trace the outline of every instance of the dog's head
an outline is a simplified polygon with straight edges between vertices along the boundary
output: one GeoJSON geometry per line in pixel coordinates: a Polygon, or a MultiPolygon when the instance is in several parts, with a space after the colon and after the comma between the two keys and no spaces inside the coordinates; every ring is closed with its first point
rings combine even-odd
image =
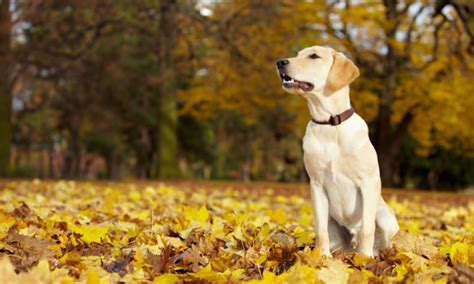
{"type": "Polygon", "coordinates": [[[337,52],[331,48],[320,46],[312,46],[299,51],[296,57],[281,59],[277,61],[277,71],[283,82],[283,89],[288,92],[296,94],[302,94],[317,93],[330,94],[346,86],[356,79],[359,75],[359,70],[352,61],[345,57],[343,53],[337,52]]]}

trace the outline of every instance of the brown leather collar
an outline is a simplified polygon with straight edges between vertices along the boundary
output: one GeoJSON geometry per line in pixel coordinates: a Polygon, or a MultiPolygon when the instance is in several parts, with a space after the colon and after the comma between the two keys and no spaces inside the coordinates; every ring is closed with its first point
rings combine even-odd
{"type": "Polygon", "coordinates": [[[313,118],[311,119],[314,123],[318,124],[322,124],[335,126],[340,124],[351,117],[354,113],[355,112],[353,108],[351,106],[350,109],[347,110],[337,115],[333,116],[330,117],[328,121],[317,121],[313,118]]]}

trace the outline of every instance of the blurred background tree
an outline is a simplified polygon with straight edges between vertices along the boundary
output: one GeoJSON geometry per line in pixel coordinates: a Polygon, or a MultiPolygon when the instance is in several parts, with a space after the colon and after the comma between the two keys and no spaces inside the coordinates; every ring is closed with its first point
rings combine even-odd
{"type": "Polygon", "coordinates": [[[11,24],[10,5],[8,0],[2,1],[0,8],[0,89],[0,176],[6,176],[8,171],[9,160],[11,140],[12,135],[11,130],[11,107],[12,103],[11,92],[11,60],[10,35],[12,23],[11,24]]]}
{"type": "Polygon", "coordinates": [[[344,52],[360,67],[362,75],[353,85],[351,95],[356,111],[368,121],[372,140],[378,152],[384,186],[439,188],[467,187],[474,183],[474,103],[472,78],[474,74],[473,22],[474,4],[466,0],[396,0],[366,1],[344,0],[286,1],[262,0],[254,1],[168,0],[164,1],[136,0],[102,1],[2,0],[0,26],[0,161],[0,175],[76,178],[187,178],[300,181],[306,178],[302,161],[301,139],[309,117],[304,100],[284,93],[274,67],[275,59],[293,55],[301,48],[311,45],[328,45],[344,52]]]}

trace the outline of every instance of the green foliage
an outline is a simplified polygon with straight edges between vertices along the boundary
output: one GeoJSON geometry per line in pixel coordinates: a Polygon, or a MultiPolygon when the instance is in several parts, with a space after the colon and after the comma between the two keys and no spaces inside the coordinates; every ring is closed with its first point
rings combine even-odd
{"type": "Polygon", "coordinates": [[[119,144],[120,142],[116,140],[111,136],[96,132],[90,132],[85,138],[86,150],[91,153],[96,153],[106,158],[106,159],[110,159],[114,156],[120,154],[119,149],[119,144]]]}
{"type": "Polygon", "coordinates": [[[186,116],[182,116],[179,121],[178,134],[178,140],[180,144],[180,148],[183,152],[188,162],[192,163],[201,162],[205,164],[212,164],[215,158],[215,152],[214,152],[216,140],[215,136],[213,132],[211,123],[199,121],[192,117],[186,116]]]}
{"type": "Polygon", "coordinates": [[[463,188],[474,184],[474,158],[468,156],[456,149],[447,149],[440,147],[433,149],[428,156],[420,156],[416,155],[416,151],[419,147],[418,142],[410,136],[407,136],[403,146],[404,151],[402,160],[404,161],[401,165],[402,170],[401,174],[405,183],[398,186],[409,187],[418,186],[423,188],[438,189],[444,189],[463,188]],[[412,180],[414,176],[418,180],[412,180]]]}
{"type": "Polygon", "coordinates": [[[17,166],[9,169],[8,175],[9,177],[18,178],[32,178],[36,176],[36,174],[35,169],[29,166],[17,166]]]}

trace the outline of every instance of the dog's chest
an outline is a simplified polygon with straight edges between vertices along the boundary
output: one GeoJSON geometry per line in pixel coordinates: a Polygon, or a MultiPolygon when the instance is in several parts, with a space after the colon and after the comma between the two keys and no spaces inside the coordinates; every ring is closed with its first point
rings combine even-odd
{"type": "Polygon", "coordinates": [[[303,139],[304,161],[305,167],[310,177],[316,179],[319,183],[328,185],[330,188],[337,184],[344,183],[349,183],[353,186],[358,183],[359,179],[358,174],[358,162],[355,151],[351,147],[350,136],[344,136],[343,131],[339,131],[334,127],[325,126],[327,127],[308,127],[305,135],[303,139]]]}
{"type": "Polygon", "coordinates": [[[329,207],[330,215],[343,225],[348,226],[355,224],[360,217],[360,198],[357,186],[357,177],[352,165],[352,158],[348,149],[342,148],[339,142],[341,138],[334,128],[324,129],[316,133],[315,129],[308,129],[303,140],[304,159],[305,167],[311,179],[316,180],[326,191],[329,201],[329,207]]]}
{"type": "Polygon", "coordinates": [[[337,170],[338,165],[338,161],[341,155],[341,150],[338,144],[338,133],[332,129],[324,129],[317,133],[312,129],[308,129],[303,139],[304,160],[309,176],[318,177],[320,181],[327,174],[331,175],[331,173],[337,170]]]}

